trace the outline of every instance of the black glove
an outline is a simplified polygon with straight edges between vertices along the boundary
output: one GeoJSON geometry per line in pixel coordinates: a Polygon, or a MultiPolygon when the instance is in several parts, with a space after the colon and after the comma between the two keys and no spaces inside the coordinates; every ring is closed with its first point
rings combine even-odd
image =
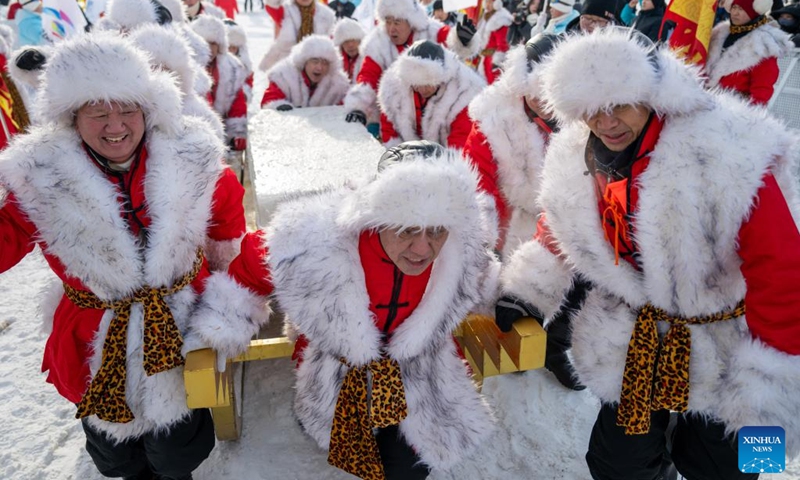
{"type": "Polygon", "coordinates": [[[476,32],[476,28],[472,21],[468,17],[464,17],[462,21],[456,25],[456,32],[459,40],[464,47],[468,46],[471,40],[474,36],[476,32]]]}
{"type": "Polygon", "coordinates": [[[365,113],[359,110],[353,110],[347,114],[345,119],[347,123],[352,123],[359,122],[363,125],[366,125],[367,119],[365,113]]]}
{"type": "Polygon", "coordinates": [[[277,112],[278,111],[282,111],[282,112],[286,111],[290,111],[293,110],[294,107],[290,104],[282,104],[276,107],[277,112]]]}
{"type": "Polygon", "coordinates": [[[37,48],[28,48],[23,51],[17,56],[15,61],[18,68],[29,71],[38,70],[42,68],[46,62],[46,58],[37,48]]]}
{"type": "Polygon", "coordinates": [[[504,296],[497,301],[495,308],[495,323],[502,332],[510,332],[513,323],[523,317],[531,317],[537,320],[541,325],[543,322],[543,316],[536,308],[519,299],[508,296],[504,296]]]}

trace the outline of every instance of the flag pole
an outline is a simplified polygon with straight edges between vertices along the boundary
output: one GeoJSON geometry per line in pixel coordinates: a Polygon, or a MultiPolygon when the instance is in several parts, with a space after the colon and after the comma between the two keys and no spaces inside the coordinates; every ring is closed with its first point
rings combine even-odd
{"type": "Polygon", "coordinates": [[[87,23],[86,27],[84,28],[85,32],[89,32],[93,26],[92,22],[89,20],[84,10],[81,6],[78,0],[75,0],[81,13],[82,13],[83,17],[87,23]]]}

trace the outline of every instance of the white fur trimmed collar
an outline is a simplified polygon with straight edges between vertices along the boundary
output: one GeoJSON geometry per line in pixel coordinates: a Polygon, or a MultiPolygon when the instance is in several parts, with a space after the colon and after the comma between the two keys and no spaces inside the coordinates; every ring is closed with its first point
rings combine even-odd
{"type": "Polygon", "coordinates": [[[19,198],[21,208],[37,227],[37,235],[46,245],[47,253],[54,255],[64,264],[66,273],[79,279],[101,299],[116,299],[125,297],[145,284],[156,286],[168,285],[185,273],[194,260],[196,249],[205,242],[212,195],[222,168],[223,145],[203,120],[186,116],[182,130],[174,139],[154,129],[147,133],[147,168],[144,187],[150,223],[147,246],[142,250],[122,217],[116,188],[92,162],[83,149],[80,138],[73,129],[36,128],[27,135],[22,136],[0,155],[0,179],[19,198]]]}
{"type": "Polygon", "coordinates": [[[276,83],[286,96],[285,99],[271,102],[262,106],[266,108],[274,108],[282,104],[289,104],[295,107],[311,107],[335,105],[342,101],[350,86],[350,82],[346,75],[341,69],[334,69],[332,64],[328,74],[320,82],[315,89],[314,94],[310,96],[310,90],[304,81],[302,73],[294,64],[291,58],[286,58],[278,63],[268,73],[268,81],[276,83]]]}

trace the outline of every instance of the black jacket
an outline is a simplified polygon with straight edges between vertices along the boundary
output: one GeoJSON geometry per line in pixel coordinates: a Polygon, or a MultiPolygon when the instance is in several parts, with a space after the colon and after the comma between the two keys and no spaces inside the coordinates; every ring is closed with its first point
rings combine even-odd
{"type": "Polygon", "coordinates": [[[661,25],[665,10],[662,8],[655,8],[650,10],[642,10],[636,17],[631,27],[641,32],[654,42],[665,41],[668,33],[668,28],[665,27],[660,38],[658,33],[661,29],[661,25]]]}

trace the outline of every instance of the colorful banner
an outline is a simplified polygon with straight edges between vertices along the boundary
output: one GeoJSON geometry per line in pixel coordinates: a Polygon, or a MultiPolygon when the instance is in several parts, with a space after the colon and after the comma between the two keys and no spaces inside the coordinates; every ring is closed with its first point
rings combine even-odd
{"type": "Polygon", "coordinates": [[[87,22],[79,5],[76,0],[43,0],[42,24],[45,34],[53,41],[58,41],[74,35],[84,33],[87,22]]]}
{"type": "Polygon", "coordinates": [[[675,26],[669,41],[670,48],[676,52],[690,63],[704,65],[708,54],[708,47],[714,22],[717,5],[717,0],[671,0],[663,19],[662,28],[669,22],[674,22],[675,26]]]}

